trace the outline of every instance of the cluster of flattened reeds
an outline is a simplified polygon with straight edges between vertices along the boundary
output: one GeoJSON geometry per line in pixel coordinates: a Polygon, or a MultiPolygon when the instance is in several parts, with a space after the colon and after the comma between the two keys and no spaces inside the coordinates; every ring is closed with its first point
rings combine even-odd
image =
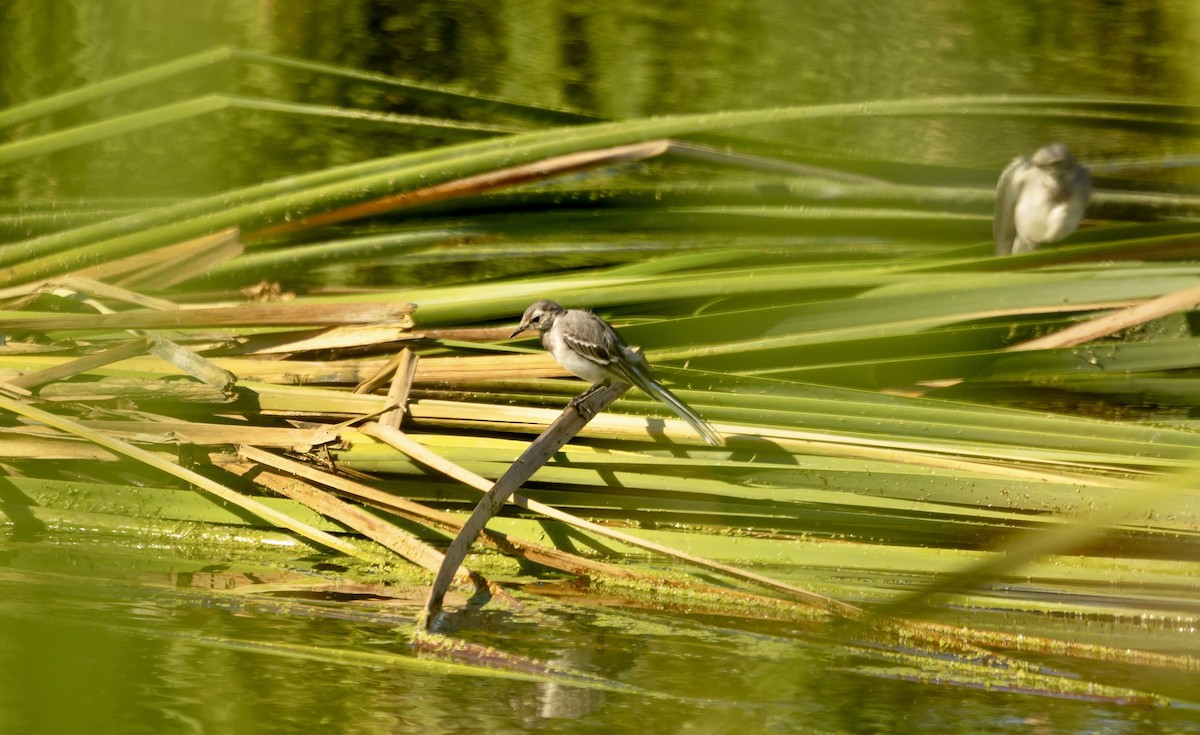
{"type": "MultiPolygon", "coordinates": [[[[1022,116],[1130,126],[1193,125],[1187,109],[1095,100],[974,97],[803,107],[611,122],[538,119],[535,109],[503,109],[539,122],[519,132],[475,129],[479,139],[288,176],[206,196],[112,214],[87,207],[0,247],[1,348],[0,457],[21,500],[4,500],[5,515],[45,524],[95,524],[99,518],[278,527],[334,552],[378,563],[397,558],[463,586],[509,594],[457,559],[478,532],[463,515],[563,413],[567,399],[583,389],[532,342],[505,340],[525,306],[539,297],[603,311],[680,395],[729,439],[726,448],[707,448],[645,396],[610,390],[612,409],[532,445],[546,450],[505,492],[519,510],[491,520],[479,542],[537,566],[708,610],[851,621],[854,638],[958,653],[952,665],[927,664],[950,682],[998,681],[1024,689],[1143,701],[1157,694],[1081,682],[1001,653],[1023,649],[1195,671],[1200,661],[1180,636],[1196,615],[1197,472],[1200,444],[1186,410],[1196,405],[1197,348],[1186,315],[1197,302],[1198,198],[1185,193],[1100,191],[1091,214],[1096,225],[1064,247],[996,261],[986,241],[990,195],[986,188],[899,185],[870,173],[815,169],[752,139],[755,156],[729,152],[748,140],[711,137],[746,126],[874,116],[1022,116]],[[395,264],[496,263],[497,276],[412,285],[286,295],[289,278],[365,260],[395,264]],[[1040,633],[1034,616],[1020,635],[967,626],[970,614],[1049,612],[1166,622],[1147,633],[1146,647],[1064,643],[1040,633]],[[941,603],[939,624],[910,621],[931,598],[941,603]],[[635,167],[652,159],[669,173],[647,184],[635,167]],[[652,571],[646,560],[675,557],[672,572],[652,571]],[[719,149],[667,139],[706,135],[719,149]]],[[[0,161],[19,160],[228,106],[330,115],[289,103],[199,98],[0,145],[0,161]]],[[[190,68],[185,61],[3,112],[8,126],[190,68]]],[[[220,59],[283,65],[299,63],[221,50],[220,59]]],[[[395,79],[354,77],[362,84],[400,85],[395,79]]],[[[305,66],[306,73],[354,74],[305,66]]]]}

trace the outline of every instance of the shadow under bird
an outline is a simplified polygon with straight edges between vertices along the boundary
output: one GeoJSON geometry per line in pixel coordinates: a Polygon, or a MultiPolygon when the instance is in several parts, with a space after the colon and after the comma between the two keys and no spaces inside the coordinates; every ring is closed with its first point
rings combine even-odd
{"type": "Polygon", "coordinates": [[[1077,163],[1064,143],[1052,143],[1037,150],[1032,157],[1017,157],[1006,167],[999,178],[994,211],[993,232],[997,256],[1032,252],[1041,244],[1060,241],[1074,231],[1084,216],[1092,191],[1091,178],[1087,168],[1077,163]]]}
{"type": "MultiPolygon", "coordinates": [[[[541,300],[534,303],[525,311],[520,324],[510,338],[530,329],[539,331],[543,345],[561,366],[576,376],[595,385],[606,385],[614,381],[632,385],[665,404],[690,425],[711,445],[723,446],[723,438],[681,400],[654,379],[650,366],[642,354],[630,348],[609,323],[589,311],[565,308],[553,301],[541,300]]],[[[590,391],[572,401],[576,406],[590,391]]]]}

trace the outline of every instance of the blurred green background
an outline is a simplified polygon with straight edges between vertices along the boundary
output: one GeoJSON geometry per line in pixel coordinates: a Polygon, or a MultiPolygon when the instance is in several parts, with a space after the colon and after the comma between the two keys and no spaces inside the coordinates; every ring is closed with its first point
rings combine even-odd
{"type": "MultiPolygon", "coordinates": [[[[959,94],[1033,94],[1189,100],[1200,91],[1200,5],[1190,0],[1140,0],[1079,5],[1026,0],[1001,4],[918,0],[780,2],[776,0],[581,4],[551,0],[345,0],[317,3],[221,0],[168,3],[151,0],[9,0],[0,6],[0,107],[20,103],[222,45],[335,64],[474,93],[617,118],[684,112],[959,94]]],[[[289,173],[444,142],[428,132],[403,136],[390,129],[239,109],[0,169],[0,195],[33,198],[195,195],[289,173]]],[[[791,125],[776,136],[805,153],[985,168],[991,178],[1012,156],[1065,137],[1084,161],[1169,155],[1185,144],[1168,129],[1093,132],[1073,123],[1030,125],[1028,121],[891,119],[791,125]]],[[[72,113],[84,121],[211,92],[399,113],[456,116],[456,109],[367,85],[251,64],[225,64],[165,85],[98,101],[72,113]]],[[[37,130],[0,130],[0,135],[28,135],[37,130]]]]}

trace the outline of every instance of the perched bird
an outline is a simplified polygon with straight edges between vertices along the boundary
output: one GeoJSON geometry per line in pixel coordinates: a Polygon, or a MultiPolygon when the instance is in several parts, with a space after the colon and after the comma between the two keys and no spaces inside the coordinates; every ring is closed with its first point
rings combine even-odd
{"type": "Polygon", "coordinates": [[[605,320],[586,310],[566,309],[554,301],[540,300],[528,307],[519,326],[510,338],[530,329],[540,331],[542,343],[560,365],[576,376],[597,385],[606,385],[614,381],[631,384],[664,403],[689,424],[711,445],[723,445],[723,438],[690,408],[653,378],[651,368],[641,353],[632,350],[605,320]]]}
{"type": "Polygon", "coordinates": [[[1071,234],[1082,220],[1091,195],[1091,179],[1087,168],[1076,162],[1064,143],[1052,143],[1037,150],[1031,158],[1017,157],[1003,171],[998,182],[994,213],[993,232],[997,256],[1031,252],[1040,244],[1059,241],[1071,234]]]}

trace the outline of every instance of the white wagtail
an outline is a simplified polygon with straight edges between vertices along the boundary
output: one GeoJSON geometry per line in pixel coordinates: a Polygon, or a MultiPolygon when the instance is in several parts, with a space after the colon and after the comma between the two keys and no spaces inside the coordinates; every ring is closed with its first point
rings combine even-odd
{"type": "MultiPolygon", "coordinates": [[[[597,385],[606,385],[614,381],[631,384],[664,403],[689,424],[711,445],[723,445],[723,438],[690,408],[653,378],[651,368],[641,353],[631,349],[610,324],[589,311],[565,308],[553,301],[539,300],[527,308],[519,325],[510,338],[530,329],[540,331],[542,343],[560,365],[576,376],[597,385]]],[[[582,396],[573,403],[577,405],[582,396]]]]}
{"type": "Polygon", "coordinates": [[[1089,170],[1077,162],[1063,143],[1052,143],[1037,150],[1032,157],[1017,157],[1005,168],[999,179],[994,212],[993,232],[997,255],[1019,254],[1033,251],[1040,244],[1059,241],[1071,234],[1083,218],[1092,190],[1089,170]]]}

